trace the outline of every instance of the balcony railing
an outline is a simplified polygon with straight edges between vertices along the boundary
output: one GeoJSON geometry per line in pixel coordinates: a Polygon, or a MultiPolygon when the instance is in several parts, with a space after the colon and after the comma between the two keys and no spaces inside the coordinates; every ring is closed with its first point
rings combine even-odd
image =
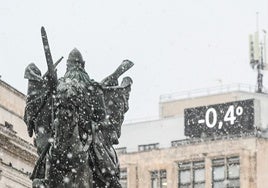
{"type": "MultiPolygon", "coordinates": [[[[183,91],[176,93],[169,94],[165,94],[160,96],[160,102],[166,102],[176,100],[191,98],[205,96],[209,95],[225,93],[237,91],[247,92],[251,92],[252,93],[256,91],[256,87],[251,85],[245,84],[232,84],[230,85],[225,85],[214,87],[208,88],[204,88],[193,90],[187,91],[183,91]]],[[[264,88],[264,93],[268,93],[267,89],[264,88]]]]}
{"type": "Polygon", "coordinates": [[[211,137],[199,138],[192,138],[188,139],[178,140],[171,141],[171,147],[178,147],[183,145],[196,144],[204,142],[214,141],[221,140],[233,140],[242,138],[255,137],[262,137],[256,132],[251,132],[253,133],[248,133],[233,135],[227,135],[211,137]]]}

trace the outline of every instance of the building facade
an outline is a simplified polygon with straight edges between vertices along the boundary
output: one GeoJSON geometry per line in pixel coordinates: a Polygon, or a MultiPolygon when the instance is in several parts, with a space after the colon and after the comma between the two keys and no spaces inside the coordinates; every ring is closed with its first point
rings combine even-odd
{"type": "MultiPolygon", "coordinates": [[[[232,86],[208,89],[200,91],[185,92],[180,94],[161,96],[159,107],[159,119],[127,123],[122,126],[122,134],[117,150],[121,167],[121,183],[123,188],[212,188],[239,188],[267,188],[268,164],[266,160],[268,153],[268,138],[267,134],[268,120],[268,95],[263,93],[255,93],[249,86],[237,85],[232,86]],[[192,116],[189,112],[195,112],[192,116]]],[[[37,159],[36,150],[27,134],[27,129],[23,119],[25,103],[25,95],[15,89],[8,84],[0,80],[0,187],[14,187],[18,188],[31,187],[29,176],[37,159]]]]}
{"type": "Polygon", "coordinates": [[[29,178],[30,174],[32,171],[35,162],[37,158],[36,149],[32,143],[32,139],[29,138],[27,134],[27,128],[23,120],[24,109],[25,105],[25,95],[18,91],[14,88],[5,82],[0,79],[0,188],[20,188],[31,187],[31,182],[29,178]]]}
{"type": "Polygon", "coordinates": [[[268,106],[268,95],[263,93],[256,93],[248,86],[240,85],[236,85],[191,92],[185,92],[186,96],[177,94],[173,96],[162,96],[160,100],[160,119],[152,121],[132,123],[123,125],[122,130],[122,138],[117,149],[121,166],[121,180],[123,187],[136,188],[232,188],[263,188],[268,187],[267,178],[268,180],[268,163],[265,161],[268,156],[268,144],[267,133],[268,118],[267,114],[268,106]],[[195,112],[189,115],[188,111],[195,112]]]}

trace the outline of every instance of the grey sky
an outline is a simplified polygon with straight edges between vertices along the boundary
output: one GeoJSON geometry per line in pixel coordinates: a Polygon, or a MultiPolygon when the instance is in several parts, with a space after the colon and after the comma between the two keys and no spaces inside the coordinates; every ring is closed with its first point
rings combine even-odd
{"type": "MultiPolygon", "coordinates": [[[[44,73],[46,69],[45,59],[39,30],[42,25],[46,28],[54,61],[62,56],[66,57],[58,68],[58,75],[62,76],[65,70],[65,62],[69,52],[75,47],[81,51],[86,62],[86,69],[92,79],[99,81],[110,73],[125,59],[131,59],[136,65],[126,74],[133,78],[134,82],[131,98],[131,107],[126,119],[133,119],[158,115],[158,107],[159,95],[197,88],[204,88],[221,84],[244,83],[255,85],[256,79],[256,73],[248,66],[248,35],[256,30],[256,23],[255,12],[260,11],[259,24],[261,28],[267,29],[268,21],[268,2],[264,0],[148,0],[137,0],[133,1],[121,0],[106,1],[102,0],[93,1],[85,0],[50,0],[42,1],[30,0],[26,1],[16,0],[11,0],[0,3],[0,72],[2,79],[21,91],[25,93],[27,88],[27,82],[23,77],[25,67],[31,62],[35,62],[44,73]]],[[[268,75],[264,75],[264,83],[268,88],[268,75]]]]}

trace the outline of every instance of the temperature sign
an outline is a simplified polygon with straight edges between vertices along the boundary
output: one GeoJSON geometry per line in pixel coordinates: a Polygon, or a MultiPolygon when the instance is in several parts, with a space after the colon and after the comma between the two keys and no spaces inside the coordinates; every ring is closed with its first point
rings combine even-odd
{"type": "Polygon", "coordinates": [[[216,135],[239,134],[253,132],[254,130],[254,99],[239,101],[232,102],[207,106],[203,106],[194,108],[189,108],[184,110],[185,124],[185,135],[192,137],[200,137],[203,135],[209,136],[216,135]]]}

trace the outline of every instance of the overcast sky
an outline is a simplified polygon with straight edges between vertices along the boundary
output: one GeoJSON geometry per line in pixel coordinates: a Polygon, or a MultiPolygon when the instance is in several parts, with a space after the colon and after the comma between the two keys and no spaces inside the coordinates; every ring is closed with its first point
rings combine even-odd
{"type": "MultiPolygon", "coordinates": [[[[41,26],[45,26],[47,32],[54,61],[64,55],[64,59],[58,68],[58,77],[62,76],[66,68],[65,64],[69,53],[75,46],[80,50],[86,62],[86,69],[90,77],[98,81],[114,71],[117,66],[125,59],[133,61],[136,65],[125,74],[131,76],[134,81],[130,102],[130,109],[126,117],[127,120],[158,116],[158,109],[159,96],[163,94],[234,83],[256,84],[256,72],[252,71],[249,65],[248,40],[248,35],[256,30],[256,12],[259,12],[259,23],[260,29],[267,29],[268,23],[268,0],[262,0],[134,0],[105,0],[49,0],[43,1],[29,0],[25,1],[17,0],[9,0],[0,3],[0,71],[1,79],[26,94],[27,86],[27,81],[23,78],[25,66],[34,61],[44,74],[46,70],[46,63],[41,40],[40,31],[41,26]]],[[[268,88],[268,77],[267,72],[264,76],[264,85],[268,88]]]]}

